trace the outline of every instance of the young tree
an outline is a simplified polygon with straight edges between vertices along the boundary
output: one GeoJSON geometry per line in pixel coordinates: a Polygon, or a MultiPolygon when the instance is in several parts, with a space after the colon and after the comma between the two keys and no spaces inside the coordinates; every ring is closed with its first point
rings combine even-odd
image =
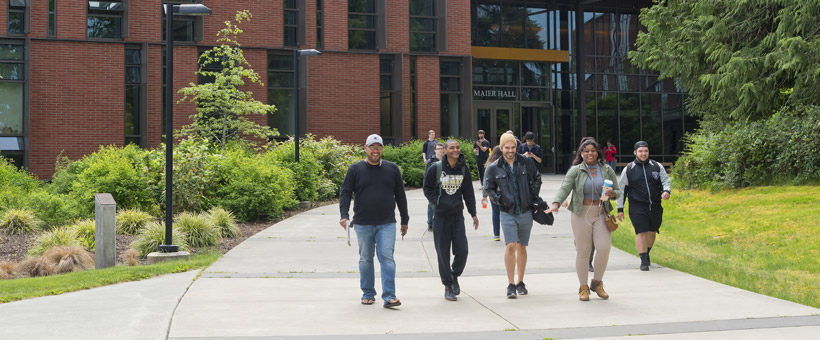
{"type": "Polygon", "coordinates": [[[639,34],[636,42],[637,50],[630,53],[631,62],[641,67],[659,70],[662,77],[672,78],[688,92],[688,109],[712,123],[756,120],[769,117],[781,108],[803,104],[820,104],[820,93],[816,89],[816,80],[820,75],[820,20],[820,1],[792,0],[767,1],[761,0],[654,0],[656,4],[641,11],[640,18],[647,31],[639,34]]]}
{"type": "Polygon", "coordinates": [[[201,84],[190,83],[189,87],[182,88],[178,92],[184,95],[180,102],[188,100],[197,104],[196,114],[191,115],[193,123],[182,128],[182,135],[194,135],[208,140],[224,149],[227,142],[233,140],[241,140],[244,136],[266,138],[278,135],[277,131],[249,120],[246,116],[253,114],[272,114],[276,108],[254,99],[252,91],[244,91],[240,89],[247,81],[264,86],[259,75],[252,68],[245,58],[237,38],[243,31],[237,24],[251,20],[251,13],[246,10],[236,12],[235,23],[225,20],[225,26],[217,34],[217,42],[222,43],[200,55],[198,75],[211,81],[201,84]],[[208,71],[204,68],[220,68],[220,71],[208,71]]]}

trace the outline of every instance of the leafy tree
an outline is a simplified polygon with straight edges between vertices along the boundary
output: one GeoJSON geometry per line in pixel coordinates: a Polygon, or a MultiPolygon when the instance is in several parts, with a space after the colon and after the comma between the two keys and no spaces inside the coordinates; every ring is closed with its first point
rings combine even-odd
{"type": "Polygon", "coordinates": [[[706,122],[718,127],[731,122],[765,119],[784,107],[795,107],[801,104],[820,104],[820,96],[816,89],[816,80],[820,75],[820,20],[820,2],[800,0],[654,0],[656,5],[641,10],[640,18],[647,31],[639,34],[636,42],[637,51],[630,52],[630,60],[639,67],[657,69],[663,77],[672,78],[689,93],[688,106],[690,112],[704,117],[706,122]]]}
{"type": "MultiPolygon", "coordinates": [[[[217,34],[217,41],[222,44],[203,53],[199,58],[200,67],[197,73],[200,77],[213,81],[201,84],[193,84],[178,91],[185,96],[179,102],[189,100],[197,104],[197,112],[191,116],[193,123],[183,128],[182,134],[199,136],[219,145],[224,149],[228,141],[242,139],[244,135],[264,139],[278,135],[277,131],[248,120],[245,116],[253,114],[272,114],[276,108],[254,99],[252,91],[244,91],[240,89],[247,81],[263,86],[260,76],[252,68],[245,58],[237,38],[244,31],[237,25],[225,20],[225,26],[217,34]],[[205,70],[219,68],[219,71],[205,70]]],[[[251,19],[251,13],[246,10],[236,12],[235,21],[238,24],[251,19]]]]}

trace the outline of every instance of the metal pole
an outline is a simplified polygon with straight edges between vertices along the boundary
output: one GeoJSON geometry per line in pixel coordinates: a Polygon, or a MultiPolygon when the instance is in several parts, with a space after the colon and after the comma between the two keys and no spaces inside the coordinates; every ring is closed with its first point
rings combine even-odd
{"type": "Polygon", "coordinates": [[[299,50],[295,48],[294,53],[294,72],[295,94],[294,96],[295,100],[294,106],[295,116],[295,123],[296,127],[295,134],[295,162],[299,163],[299,144],[300,146],[299,137],[300,133],[299,126],[300,121],[299,106],[299,97],[300,93],[299,86],[299,50]]]}
{"type": "Polygon", "coordinates": [[[173,9],[174,4],[165,4],[166,8],[166,99],[165,103],[166,109],[166,126],[165,131],[166,137],[166,198],[165,221],[165,243],[159,247],[161,252],[178,252],[178,246],[172,244],[173,203],[173,190],[172,186],[173,180],[173,18],[174,14],[173,9]]]}

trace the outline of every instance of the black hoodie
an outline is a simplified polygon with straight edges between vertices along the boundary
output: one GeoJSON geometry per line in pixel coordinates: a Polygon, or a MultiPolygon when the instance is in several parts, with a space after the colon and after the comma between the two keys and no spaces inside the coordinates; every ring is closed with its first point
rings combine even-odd
{"type": "Polygon", "coordinates": [[[467,209],[471,216],[476,216],[475,198],[470,171],[466,163],[465,157],[462,153],[459,157],[455,169],[450,166],[446,153],[442,158],[442,168],[441,179],[442,187],[439,191],[439,181],[436,177],[436,166],[430,165],[425,174],[423,182],[423,191],[426,198],[435,205],[435,213],[449,216],[462,214],[464,207],[462,200],[466,203],[467,209]],[[439,199],[439,192],[442,194],[439,199]]]}

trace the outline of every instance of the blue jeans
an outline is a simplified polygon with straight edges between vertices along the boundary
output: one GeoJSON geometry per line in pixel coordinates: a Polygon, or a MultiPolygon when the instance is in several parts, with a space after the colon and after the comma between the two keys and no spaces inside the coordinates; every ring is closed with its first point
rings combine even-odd
{"type": "Polygon", "coordinates": [[[491,202],[492,212],[493,236],[494,235],[495,237],[499,237],[500,233],[500,207],[496,204],[491,202]]]}
{"type": "Polygon", "coordinates": [[[396,298],[395,291],[395,276],[396,266],[393,258],[396,235],[396,223],[391,224],[377,225],[355,225],[354,229],[356,233],[358,241],[360,258],[359,260],[360,284],[363,294],[362,299],[368,298],[372,299],[376,296],[376,291],[374,287],[374,251],[380,262],[382,286],[383,292],[381,297],[386,303],[390,300],[396,298]]]}

